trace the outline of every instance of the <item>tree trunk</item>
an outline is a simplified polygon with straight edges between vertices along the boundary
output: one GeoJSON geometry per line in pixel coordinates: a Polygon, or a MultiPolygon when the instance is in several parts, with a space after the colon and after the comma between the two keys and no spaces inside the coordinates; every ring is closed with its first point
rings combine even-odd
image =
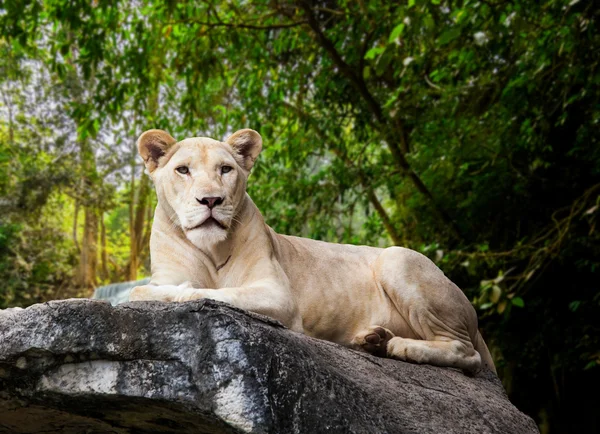
{"type": "Polygon", "coordinates": [[[145,263],[150,253],[149,244],[153,220],[154,208],[154,204],[151,195],[149,195],[147,210],[146,223],[144,232],[143,239],[139,253],[139,263],[141,264],[145,263]]]}
{"type": "Polygon", "coordinates": [[[72,230],[73,241],[76,248],[78,254],[82,253],[81,252],[81,249],[79,243],[77,233],[78,227],[79,205],[79,200],[75,198],[75,206],[73,224],[73,232],[72,230]]]}
{"type": "Polygon", "coordinates": [[[104,213],[102,210],[100,213],[101,241],[101,277],[103,281],[107,281],[109,279],[108,262],[107,248],[106,237],[106,229],[104,221],[104,213]]]}
{"type": "MultiPolygon", "coordinates": [[[[145,240],[144,233],[150,188],[149,178],[143,171],[138,186],[136,195],[135,188],[132,188],[130,214],[130,259],[128,275],[128,280],[137,280],[137,275],[140,262],[140,253],[143,249],[145,240]]],[[[132,187],[134,186],[134,179],[132,179],[132,187]]]]}
{"type": "Polygon", "coordinates": [[[135,160],[132,160],[131,169],[131,177],[129,213],[129,223],[130,245],[130,252],[129,265],[127,268],[127,273],[126,280],[137,280],[137,244],[135,230],[135,160]]]}
{"type": "Polygon", "coordinates": [[[84,232],[82,238],[81,250],[79,266],[78,287],[85,293],[91,295],[97,283],[96,277],[97,259],[97,248],[98,222],[97,215],[94,209],[90,207],[85,207],[85,213],[84,232]]]}
{"type": "Polygon", "coordinates": [[[78,288],[85,294],[91,296],[94,289],[97,284],[97,279],[96,272],[98,260],[97,244],[98,236],[98,225],[97,204],[94,200],[98,185],[102,180],[98,178],[97,173],[95,155],[93,149],[88,140],[84,139],[80,141],[80,162],[83,175],[78,193],[78,198],[86,198],[80,205],[84,211],[84,226],[80,249],[80,258],[78,274],[78,288]]]}
{"type": "Polygon", "coordinates": [[[140,253],[143,249],[145,221],[147,212],[150,187],[149,177],[143,172],[142,173],[138,190],[138,197],[135,215],[134,227],[136,243],[136,250],[138,258],[140,253]]]}

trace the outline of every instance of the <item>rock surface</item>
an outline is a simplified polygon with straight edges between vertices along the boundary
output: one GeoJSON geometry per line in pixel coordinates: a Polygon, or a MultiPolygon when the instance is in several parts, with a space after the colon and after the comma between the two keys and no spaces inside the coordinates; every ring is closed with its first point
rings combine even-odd
{"type": "Polygon", "coordinates": [[[459,371],[378,358],[289,331],[273,320],[208,300],[184,303],[137,302],[111,306],[108,302],[92,300],[67,300],[35,305],[27,309],[8,309],[0,312],[0,432],[5,433],[311,433],[538,433],[536,425],[509,402],[497,377],[488,371],[469,378],[459,371]]]}

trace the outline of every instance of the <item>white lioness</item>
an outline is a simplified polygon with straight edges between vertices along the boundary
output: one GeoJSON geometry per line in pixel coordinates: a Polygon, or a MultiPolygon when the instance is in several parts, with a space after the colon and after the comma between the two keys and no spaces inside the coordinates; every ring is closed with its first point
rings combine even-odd
{"type": "Polygon", "coordinates": [[[277,319],[292,330],[378,355],[412,362],[459,368],[467,372],[477,371],[482,365],[495,371],[493,361],[478,329],[476,312],[460,289],[448,279],[434,263],[420,253],[401,247],[379,248],[336,244],[277,234],[268,226],[246,191],[247,176],[262,148],[262,139],[257,132],[246,128],[235,133],[225,142],[204,138],[189,138],[179,142],[162,130],[149,130],[138,139],[138,149],[154,182],[158,198],[150,242],[152,273],[151,284],[133,289],[129,300],[185,301],[206,298],[218,300],[277,319]]]}

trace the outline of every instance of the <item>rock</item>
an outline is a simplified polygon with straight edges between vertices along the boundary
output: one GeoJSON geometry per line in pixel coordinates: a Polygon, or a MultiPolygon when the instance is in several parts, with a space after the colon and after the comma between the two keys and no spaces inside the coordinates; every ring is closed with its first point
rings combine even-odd
{"type": "Polygon", "coordinates": [[[136,302],[112,307],[109,302],[83,299],[49,302],[24,309],[0,311],[0,433],[321,433],[539,433],[531,419],[518,411],[508,400],[497,377],[487,370],[471,378],[457,370],[382,359],[289,331],[274,320],[208,300],[184,303],[136,302]]]}

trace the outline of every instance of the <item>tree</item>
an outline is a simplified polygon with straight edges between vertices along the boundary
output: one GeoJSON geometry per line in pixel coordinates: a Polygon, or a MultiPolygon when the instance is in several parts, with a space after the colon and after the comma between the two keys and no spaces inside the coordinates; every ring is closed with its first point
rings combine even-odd
{"type": "MultiPolygon", "coordinates": [[[[148,230],[149,186],[132,157],[134,138],[147,128],[165,128],[176,137],[205,135],[221,139],[242,126],[260,130],[266,148],[250,179],[250,193],[270,223],[277,231],[339,242],[406,245],[429,255],[468,295],[479,312],[484,335],[491,342],[502,379],[514,402],[538,420],[544,432],[585,431],[598,419],[578,391],[596,382],[600,371],[599,331],[594,319],[598,313],[599,236],[597,231],[600,182],[599,110],[598,13],[593,2],[550,1],[344,1],[272,0],[267,2],[215,1],[73,2],[29,1],[24,9],[8,1],[0,25],[8,47],[19,47],[20,56],[39,59],[61,81],[74,72],[87,81],[87,99],[70,102],[79,140],[91,139],[97,172],[110,174],[91,181],[100,199],[114,197],[96,206],[106,217],[106,254],[114,275],[134,278],[142,267],[148,230]]],[[[7,113],[7,137],[16,134],[14,110],[7,113]]],[[[14,173],[4,188],[15,191],[14,173]]]]}

